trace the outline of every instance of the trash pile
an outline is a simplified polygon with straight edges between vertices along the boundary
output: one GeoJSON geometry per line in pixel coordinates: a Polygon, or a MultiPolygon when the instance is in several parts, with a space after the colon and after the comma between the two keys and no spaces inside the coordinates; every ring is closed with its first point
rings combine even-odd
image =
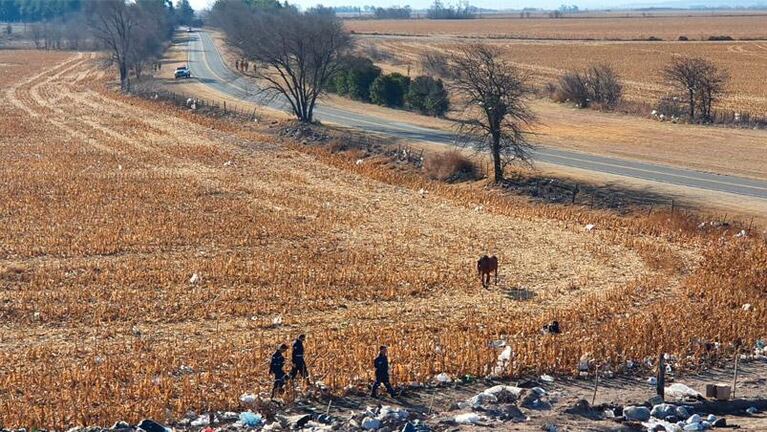
{"type": "Polygon", "coordinates": [[[464,401],[457,404],[457,408],[465,412],[454,414],[448,422],[458,424],[481,424],[488,425],[499,422],[524,422],[529,420],[529,416],[524,413],[522,409],[531,410],[548,410],[552,408],[552,402],[555,402],[555,398],[541,387],[535,386],[528,388],[506,385],[496,385],[481,392],[464,401]]]}
{"type": "Polygon", "coordinates": [[[698,414],[690,414],[694,409],[689,406],[678,406],[671,404],[664,403],[655,405],[650,411],[645,407],[629,407],[624,409],[624,416],[628,419],[636,420],[641,422],[642,426],[646,427],[648,431],[666,431],[671,432],[694,431],[701,431],[713,428],[727,427],[727,422],[725,418],[718,418],[711,413],[705,417],[698,414]],[[631,418],[634,413],[627,413],[628,408],[645,408],[640,419],[635,417],[631,418]]]}
{"type": "Polygon", "coordinates": [[[377,430],[385,428],[389,430],[393,430],[402,428],[410,417],[410,413],[406,409],[392,407],[387,405],[377,407],[367,407],[366,410],[360,413],[353,413],[348,423],[353,428],[360,428],[364,430],[377,430]]]}

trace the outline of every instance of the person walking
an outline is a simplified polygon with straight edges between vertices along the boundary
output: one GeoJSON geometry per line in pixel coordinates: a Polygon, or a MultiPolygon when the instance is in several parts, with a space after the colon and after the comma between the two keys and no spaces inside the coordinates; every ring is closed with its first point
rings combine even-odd
{"type": "Polygon", "coordinates": [[[283,369],[285,362],[284,351],[285,353],[289,347],[285,344],[281,344],[271,358],[269,373],[274,375],[275,379],[273,389],[271,394],[271,398],[274,399],[275,393],[282,391],[287,377],[283,369]]]}
{"type": "Polygon", "coordinates": [[[395,392],[390,383],[389,373],[388,350],[386,346],[380,346],[379,351],[379,355],[374,359],[375,375],[375,381],[372,388],[371,397],[377,398],[377,391],[381,384],[383,384],[390,396],[395,397],[395,392]]]}
{"type": "Polygon", "coordinates": [[[290,378],[291,380],[295,379],[298,374],[305,380],[309,380],[309,375],[304,356],[304,346],[303,344],[306,338],[305,334],[301,334],[294,342],[292,346],[291,361],[292,359],[292,368],[290,374],[290,378]]]}

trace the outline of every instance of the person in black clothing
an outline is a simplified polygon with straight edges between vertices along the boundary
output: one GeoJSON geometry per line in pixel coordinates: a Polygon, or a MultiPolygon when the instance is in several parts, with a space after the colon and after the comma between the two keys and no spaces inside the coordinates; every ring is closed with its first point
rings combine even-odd
{"type": "Polygon", "coordinates": [[[389,374],[389,365],[387,355],[387,347],[382,345],[379,349],[379,354],[374,361],[376,383],[373,384],[371,395],[373,397],[377,397],[377,393],[378,387],[382,384],[384,385],[388,393],[393,397],[395,397],[395,392],[390,383],[389,374]]]}
{"type": "Polygon", "coordinates": [[[272,356],[270,364],[270,374],[274,375],[275,379],[273,389],[271,394],[271,398],[275,398],[275,394],[278,390],[281,392],[284,386],[287,376],[283,369],[285,362],[284,354],[283,353],[287,351],[288,347],[286,344],[282,344],[272,356]]]}
{"type": "Polygon", "coordinates": [[[306,337],[303,333],[294,342],[292,346],[292,352],[291,356],[292,364],[292,368],[290,374],[290,378],[291,380],[295,379],[297,375],[300,375],[303,379],[308,380],[309,376],[308,370],[304,356],[304,348],[303,343],[306,337]]]}

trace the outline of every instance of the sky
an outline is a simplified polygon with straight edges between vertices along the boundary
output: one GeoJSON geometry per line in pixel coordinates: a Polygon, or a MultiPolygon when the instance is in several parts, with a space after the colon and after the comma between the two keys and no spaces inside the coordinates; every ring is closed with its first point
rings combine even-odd
{"type": "MultiPolygon", "coordinates": [[[[674,0],[472,0],[471,4],[480,7],[492,9],[519,9],[525,7],[534,7],[548,9],[554,9],[563,4],[575,4],[582,8],[615,8],[635,4],[647,5],[676,3],[674,0]]],[[[366,5],[384,6],[401,5],[409,5],[414,8],[419,9],[427,8],[434,0],[314,0],[288,0],[292,3],[307,7],[321,3],[327,6],[366,5]]],[[[215,0],[189,0],[193,7],[198,10],[208,7],[215,0]]],[[[740,0],[723,0],[716,3],[725,4],[740,2],[740,0]]],[[[458,3],[450,0],[442,0],[444,4],[458,3]]],[[[709,2],[704,0],[697,3],[701,4],[709,2]]]]}

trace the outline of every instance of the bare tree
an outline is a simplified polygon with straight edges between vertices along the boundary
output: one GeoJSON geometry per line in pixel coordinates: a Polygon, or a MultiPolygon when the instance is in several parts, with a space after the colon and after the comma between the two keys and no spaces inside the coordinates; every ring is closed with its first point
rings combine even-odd
{"type": "Polygon", "coordinates": [[[493,159],[495,182],[504,181],[504,167],[510,163],[518,161],[530,164],[530,152],[532,145],[527,139],[530,125],[536,120],[527,103],[529,97],[533,92],[526,76],[513,66],[502,60],[500,50],[486,45],[471,45],[463,48],[451,56],[453,80],[452,88],[466,107],[467,119],[461,121],[459,135],[480,151],[489,151],[493,159]]]}
{"type": "Polygon", "coordinates": [[[90,3],[92,9],[89,12],[89,21],[94,37],[101,41],[111,52],[113,61],[117,64],[119,70],[121,91],[126,92],[130,91],[129,72],[131,51],[137,24],[136,16],[132,8],[127,5],[124,0],[103,0],[90,3]]]}
{"type": "Polygon", "coordinates": [[[663,69],[663,75],[681,92],[688,107],[688,114],[691,122],[699,118],[704,121],[712,121],[712,105],[721,95],[724,91],[729,77],[725,71],[721,71],[711,62],[702,58],[679,57],[663,69]]]}
{"type": "Polygon", "coordinates": [[[616,71],[610,66],[606,64],[598,64],[590,67],[586,76],[586,84],[589,90],[590,98],[593,102],[603,103],[608,106],[613,107],[619,103],[623,93],[623,87],[616,71]]]}
{"type": "Polygon", "coordinates": [[[217,11],[216,21],[223,27],[228,45],[237,49],[244,57],[256,61],[256,74],[265,84],[261,90],[273,96],[283,96],[298,120],[311,123],[317,98],[324,92],[330,79],[336,74],[340,57],[352,47],[351,38],[337,17],[325,14],[301,13],[292,8],[268,9],[249,7],[235,3],[226,4],[217,11]]]}

